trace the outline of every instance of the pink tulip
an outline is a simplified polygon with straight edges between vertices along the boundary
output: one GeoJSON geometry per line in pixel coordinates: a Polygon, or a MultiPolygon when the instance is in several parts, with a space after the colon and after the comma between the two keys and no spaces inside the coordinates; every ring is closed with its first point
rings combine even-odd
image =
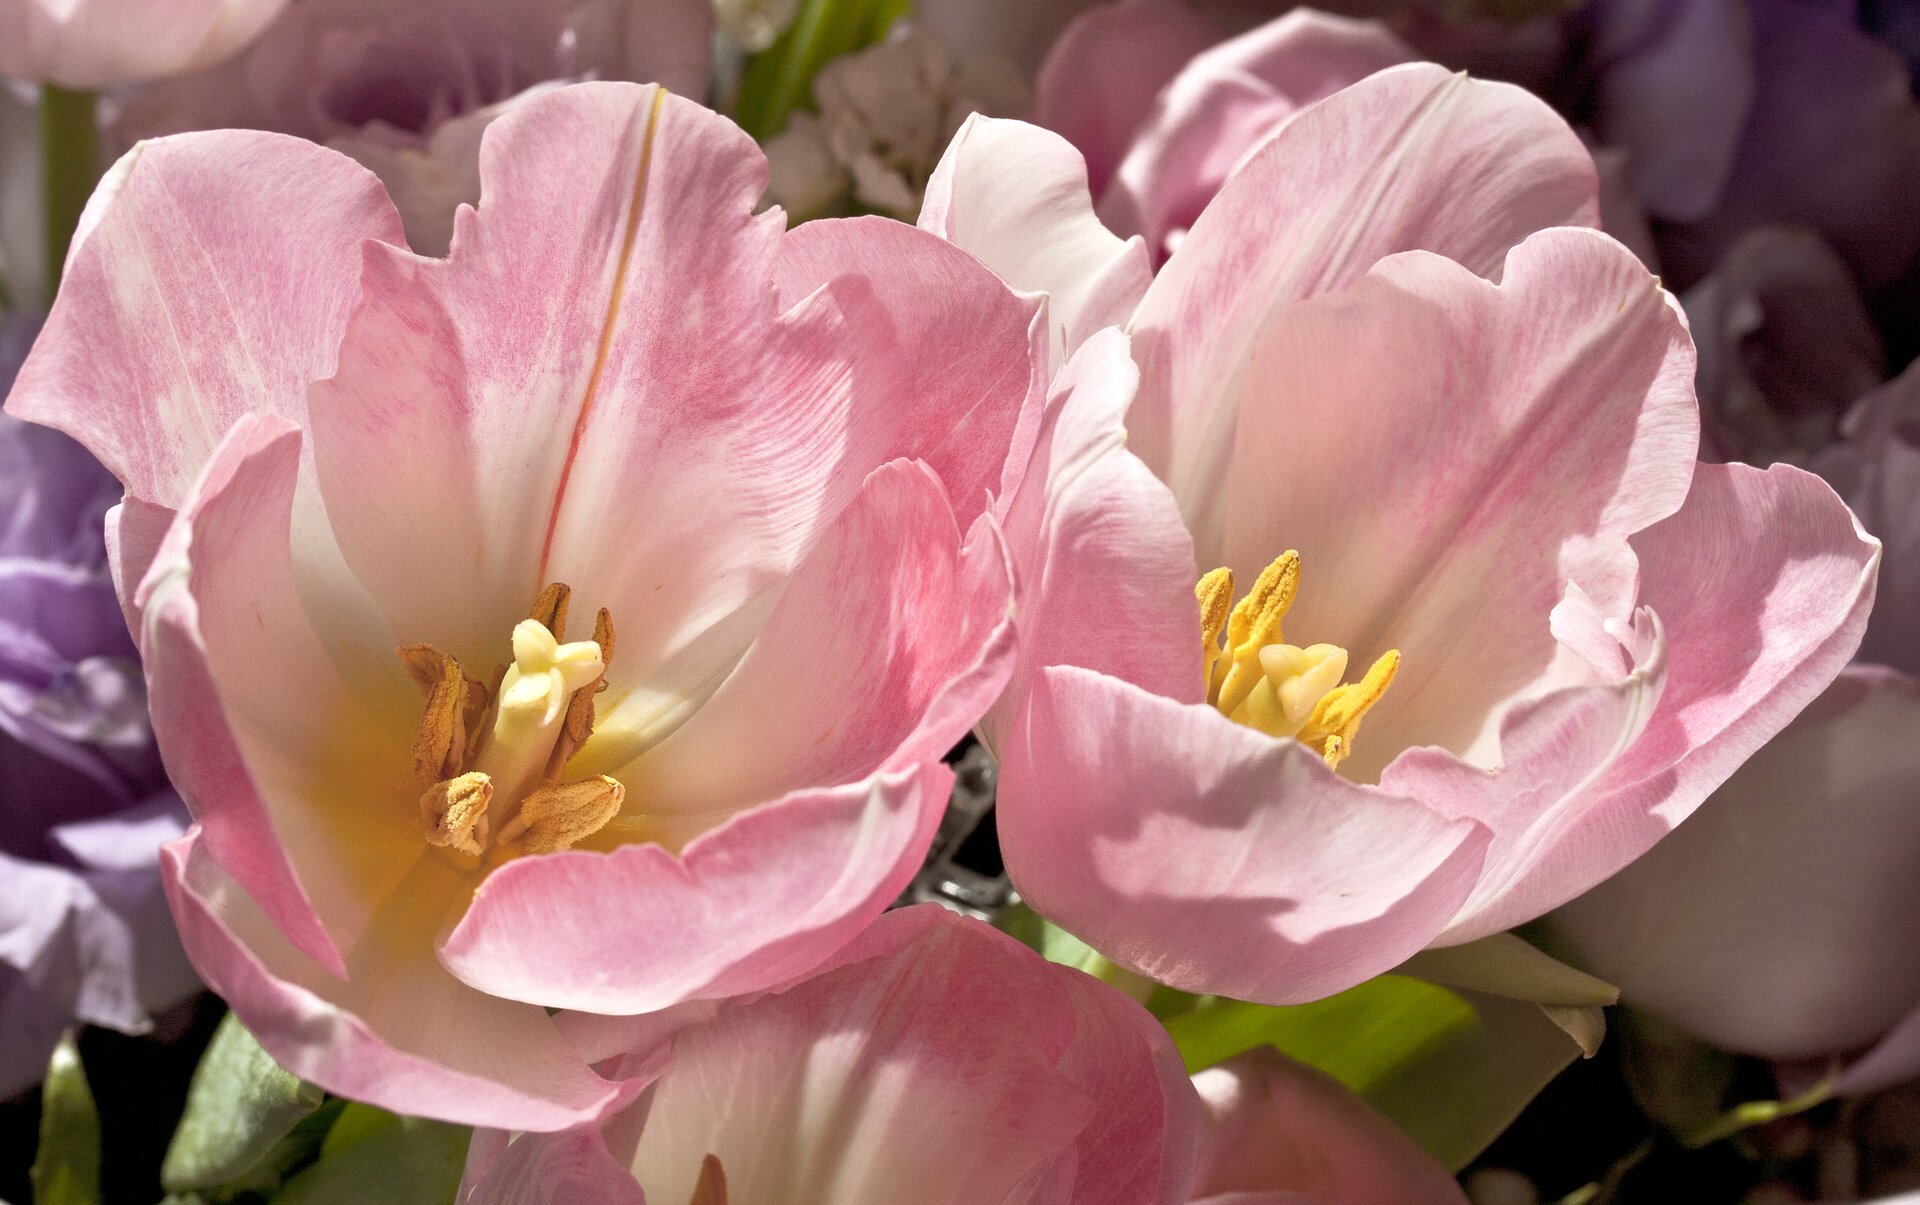
{"type": "Polygon", "coordinates": [[[1138,1004],[1077,971],[1057,966],[978,922],[927,905],[888,914],[809,980],[755,998],[688,1006],[646,1019],[561,1017],[570,1040],[610,1076],[648,1082],[634,1106],[594,1126],[554,1135],[480,1134],[468,1160],[464,1205],[642,1205],[776,1205],[830,1201],[837,1205],[1129,1205],[1334,1203],[1465,1202],[1446,1171],[1336,1081],[1270,1052],[1243,1057],[1188,1080],[1165,1033],[1138,1004]]]}
{"type": "Polygon", "coordinates": [[[484,128],[514,104],[546,86],[589,76],[657,83],[697,99],[707,90],[712,18],[709,0],[422,0],[396,6],[388,0],[302,0],[245,52],[217,68],[155,83],[118,97],[108,134],[121,150],[142,138],[226,127],[269,130],[311,139],[348,154],[378,174],[401,213],[413,250],[444,255],[459,203],[478,203],[481,183],[478,155],[484,128]]]}
{"type": "Polygon", "coordinates": [[[783,983],[829,956],[889,904],[916,869],[941,815],[952,776],[939,760],[1001,690],[1010,658],[1008,567],[986,508],[1033,378],[1032,308],[938,238],[880,219],[817,223],[787,234],[778,211],[754,216],[766,162],[737,127],[657,88],[589,83],[529,99],[486,133],[481,210],[462,212],[447,260],[407,252],[393,207],[373,176],[342,155],[286,136],[230,131],[146,142],[114,168],[88,213],[58,301],[9,401],[14,412],[72,431],[124,480],[129,498],[110,520],[116,577],[142,640],[162,750],[199,829],[168,852],[173,906],[194,964],[284,1065],[330,1089],[404,1112],[525,1129],[561,1128],[623,1099],[565,1048],[546,1008],[638,1013],[783,983]]]}
{"type": "Polygon", "coordinates": [[[51,83],[82,90],[160,78],[197,70],[228,58],[261,34],[285,6],[288,0],[0,0],[0,75],[30,83],[51,83]]]}
{"type": "Polygon", "coordinates": [[[1385,70],[1298,112],[1229,179],[1137,302],[1088,287],[1085,265],[1139,263],[1140,245],[1097,239],[1079,157],[1057,137],[1016,123],[976,122],[955,139],[922,223],[971,250],[1016,286],[1062,299],[1049,324],[1075,336],[1118,312],[1139,365],[1137,389],[1118,334],[1085,336],[1054,388],[1034,462],[1001,504],[1022,587],[1022,662],[986,730],[1002,756],[999,832],[1013,880],[1032,905],[1126,967],[1185,989],[1279,1004],[1322,996],[1387,969],[1427,945],[1463,943],[1509,928],[1569,899],[1645,852],[1834,678],[1862,637],[1880,552],[1826,485],[1798,469],[1699,465],[1693,350],[1675,303],[1622,245],[1588,228],[1595,216],[1594,170],[1577,137],[1542,104],[1522,91],[1414,64],[1385,70]],[[992,169],[1021,162],[1020,189],[992,169]]]}

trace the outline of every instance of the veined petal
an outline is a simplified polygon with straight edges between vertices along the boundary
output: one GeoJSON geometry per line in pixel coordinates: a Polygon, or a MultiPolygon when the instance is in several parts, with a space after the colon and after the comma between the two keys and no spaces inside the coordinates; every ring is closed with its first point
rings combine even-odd
{"type": "Polygon", "coordinates": [[[1056,666],[1043,672],[1003,741],[998,818],[1003,849],[1014,883],[1035,908],[1118,962],[1181,989],[1276,1004],[1319,999],[1388,969],[1432,941],[1472,890],[1490,835],[1473,820],[1450,820],[1414,801],[1343,780],[1307,747],[1235,724],[1206,704],[1181,704],[1083,669],[1056,666]]]}
{"type": "Polygon", "coordinates": [[[1373,73],[1420,57],[1382,24],[1298,9],[1198,54],[1166,85],[1101,199],[1100,214],[1118,233],[1142,235],[1156,259],[1167,254],[1170,236],[1189,228],[1231,174],[1294,113],[1373,73]]]}
{"type": "MultiPolygon", "coordinates": [[[[164,877],[181,936],[197,968],[266,1048],[287,1070],[338,1093],[400,1112],[512,1129],[554,1130],[593,1119],[629,1100],[637,1085],[622,1087],[598,1078],[569,1052],[542,1009],[487,997],[457,982],[434,962],[430,938],[439,921],[432,878],[458,879],[457,873],[428,859],[419,864],[424,879],[349,957],[351,981],[343,983],[306,959],[208,855],[197,829],[163,850],[164,877]]],[[[458,884],[442,882],[438,894],[443,903],[457,892],[458,884]]]]}
{"type": "Polygon", "coordinates": [[[938,762],[884,773],[852,785],[799,791],[740,813],[693,837],[677,855],[656,842],[623,845],[603,854],[584,849],[513,861],[491,873],[441,947],[441,959],[461,979],[495,995],[581,1010],[628,1014],[663,1009],[682,1001],[762,990],[802,974],[848,941],[895,899],[916,871],[944,810],[953,775],[938,762]]]}
{"type": "Polygon", "coordinates": [[[1763,471],[1740,465],[1701,465],[1681,511],[1633,537],[1642,573],[1641,602],[1660,617],[1668,650],[1665,688],[1643,731],[1602,777],[1587,787],[1579,806],[1556,809],[1552,829],[1530,837],[1527,857],[1503,861],[1443,939],[1451,945],[1512,927],[1564,902],[1626,866],[1687,817],[1718,786],[1832,682],[1858,646],[1871,605],[1880,549],[1822,481],[1787,465],[1763,471]]]}
{"type": "Polygon", "coordinates": [[[1676,510],[1685,496],[1698,440],[1691,345],[1676,307],[1629,251],[1599,232],[1565,229],[1537,233],[1511,252],[1498,286],[1435,254],[1411,253],[1388,259],[1351,289],[1300,303],[1281,314],[1254,352],[1263,370],[1245,382],[1229,476],[1212,510],[1223,515],[1223,538],[1212,552],[1197,534],[1203,562],[1224,564],[1249,579],[1281,548],[1300,550],[1304,581],[1287,621],[1289,631],[1373,658],[1397,647],[1406,667],[1375,711],[1348,769],[1360,782],[1373,779],[1404,748],[1439,745],[1484,766],[1498,763],[1494,734],[1503,706],[1550,677],[1560,650],[1548,620],[1572,580],[1610,620],[1629,619],[1639,572],[1626,538],[1676,510]]]}
{"type": "MultiPolygon", "coordinates": [[[[937,1205],[1183,1205],[1197,1137],[1197,1102],[1164,1031],[1134,1002],[1077,972],[1054,966],[987,926],[931,905],[890,912],[808,978],[767,993],[714,1005],[671,1026],[634,1031],[635,1047],[606,1065],[636,1061],[658,1075],[642,1105],[600,1126],[600,1135],[652,1201],[692,1200],[711,1158],[721,1166],[732,1205],[780,1205],[797,1200],[876,1205],[912,1200],[937,1205]]],[[[564,1137],[529,1136],[502,1151],[496,1137],[483,1140],[468,1174],[480,1201],[497,1205],[547,1199],[499,1191],[510,1178],[527,1179],[526,1169],[599,1161],[564,1137]],[[516,1152],[525,1143],[559,1150],[516,1152]]]]}
{"type": "Polygon", "coordinates": [[[64,429],[82,442],[141,499],[176,508],[228,429],[244,414],[264,411],[302,422],[307,384],[328,374],[358,288],[360,243],[368,239],[401,244],[400,219],[375,176],[346,157],[294,137],[230,129],[141,143],[112,168],[96,193],[45,327],[7,399],[10,414],[64,429]]]}
{"type": "Polygon", "coordinates": [[[924,464],[896,460],[875,471],[796,571],[757,640],[725,683],[687,723],[633,763],[603,763],[591,748],[578,763],[581,773],[615,774],[630,788],[629,818],[643,830],[649,814],[706,813],[709,826],[728,813],[798,790],[857,782],[878,771],[937,760],[961,738],[999,693],[1012,666],[1012,572],[990,519],[982,518],[964,545],[940,481],[924,464]]]}
{"type": "Polygon", "coordinates": [[[1590,156],[1575,135],[1544,103],[1517,88],[1465,79],[1428,64],[1410,64],[1380,72],[1300,113],[1233,175],[1156,278],[1130,327],[1143,375],[1140,398],[1129,421],[1136,451],[1172,488],[1204,542],[1237,415],[1238,400],[1273,314],[1290,302],[1352,283],[1384,256],[1416,248],[1437,252],[1486,277],[1494,277],[1511,247],[1546,226],[1597,224],[1596,180],[1590,156]]]}
{"type": "Polygon", "coordinates": [[[1019,659],[1006,693],[980,726],[990,745],[997,748],[1001,732],[1016,714],[1034,676],[1047,664],[1074,664],[1119,678],[1176,701],[1199,702],[1203,694],[1198,615],[1191,592],[1197,573],[1191,543],[1171,494],[1126,447],[1125,415],[1139,378],[1120,330],[1094,334],[1076,353],[1054,385],[1030,469],[1000,504],[1001,521],[1017,568],[1019,659]]]}
{"type": "Polygon", "coordinates": [[[957,132],[928,183],[918,225],[977,257],[1016,289],[1047,294],[1050,358],[1056,372],[1080,344],[1101,327],[1126,323],[1152,280],[1152,268],[1143,243],[1114,236],[1094,213],[1084,161],[1070,143],[1041,127],[973,114],[957,132]]]}

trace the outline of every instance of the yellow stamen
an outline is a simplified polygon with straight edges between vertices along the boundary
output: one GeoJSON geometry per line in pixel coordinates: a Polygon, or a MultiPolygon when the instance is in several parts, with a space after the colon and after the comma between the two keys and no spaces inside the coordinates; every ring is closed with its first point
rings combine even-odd
{"type": "Polygon", "coordinates": [[[1300,557],[1291,549],[1265,567],[1253,589],[1228,612],[1225,604],[1232,591],[1232,575],[1224,567],[1205,574],[1195,589],[1201,608],[1204,670],[1209,701],[1230,718],[1276,737],[1292,737],[1315,749],[1335,768],[1349,754],[1362,719],[1384,694],[1397,672],[1400,656],[1396,649],[1381,656],[1358,683],[1341,685],[1349,664],[1348,650],[1331,644],[1299,646],[1283,642],[1282,625],[1299,589],[1300,557]]]}
{"type": "Polygon", "coordinates": [[[473,855],[484,853],[487,837],[487,809],[493,793],[492,783],[485,774],[466,773],[436,784],[421,796],[420,804],[427,844],[473,855]]]}
{"type": "Polygon", "coordinates": [[[501,844],[516,847],[518,853],[536,854],[563,851],[601,829],[618,814],[624,800],[624,787],[618,780],[603,776],[570,783],[545,785],[525,796],[516,815],[501,828],[498,839],[501,844]]]}
{"type": "Polygon", "coordinates": [[[1365,715],[1384,695],[1397,672],[1400,656],[1398,650],[1390,650],[1377,659],[1359,682],[1338,687],[1327,692],[1320,700],[1297,737],[1305,743],[1319,746],[1328,763],[1336,767],[1351,752],[1351,743],[1365,715]]]}
{"type": "Polygon", "coordinates": [[[1259,663],[1259,649],[1281,640],[1281,624],[1294,599],[1300,577],[1300,559],[1297,551],[1289,550],[1269,564],[1261,573],[1252,590],[1234,607],[1228,623],[1225,672],[1219,683],[1215,701],[1220,710],[1230,715],[1241,705],[1265,673],[1259,663]]]}
{"type": "Polygon", "coordinates": [[[719,1159],[714,1154],[708,1154],[703,1158],[699,1177],[688,1205],[729,1205],[728,1187],[724,1170],[719,1159]]]}
{"type": "Polygon", "coordinates": [[[1195,591],[1200,606],[1203,662],[1203,680],[1211,687],[1215,665],[1223,655],[1219,642],[1228,620],[1233,600],[1233,576],[1230,569],[1223,567],[1211,571],[1201,577],[1195,591]]]}

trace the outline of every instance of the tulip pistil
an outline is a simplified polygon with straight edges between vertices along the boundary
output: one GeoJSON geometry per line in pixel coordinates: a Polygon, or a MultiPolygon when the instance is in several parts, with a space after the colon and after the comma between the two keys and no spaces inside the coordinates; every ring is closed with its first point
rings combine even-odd
{"type": "Polygon", "coordinates": [[[571,590],[561,582],[543,589],[528,618],[515,625],[512,635],[513,663],[497,673],[493,689],[466,674],[453,657],[429,644],[399,648],[399,658],[426,700],[413,751],[414,772],[427,789],[419,799],[426,842],[470,858],[556,852],[567,849],[613,820],[624,802],[624,785],[604,775],[570,782],[560,779],[565,766],[592,735],[595,693],[606,688],[604,674],[615,644],[610,614],[600,609],[592,641],[563,642],[571,590]]]}
{"type": "Polygon", "coordinates": [[[1315,749],[1335,768],[1349,754],[1362,719],[1390,686],[1401,659],[1398,650],[1390,650],[1377,659],[1358,682],[1342,685],[1350,659],[1346,649],[1330,644],[1299,646],[1283,642],[1282,623],[1299,589],[1300,556],[1290,549],[1265,567],[1251,590],[1234,604],[1232,571],[1219,567],[1201,577],[1195,592],[1200,605],[1204,676],[1208,701],[1229,718],[1275,737],[1291,737],[1315,749]]]}

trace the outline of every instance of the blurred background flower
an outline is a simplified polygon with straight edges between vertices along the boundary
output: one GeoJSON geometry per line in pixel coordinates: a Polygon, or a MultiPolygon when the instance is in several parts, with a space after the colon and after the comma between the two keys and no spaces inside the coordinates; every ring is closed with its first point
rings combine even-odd
{"type": "Polygon", "coordinates": [[[214,63],[240,50],[270,24],[288,0],[0,0],[0,75],[20,81],[90,89],[190,72],[214,63]]]}
{"type": "MultiPolygon", "coordinates": [[[[184,832],[187,813],[164,781],[148,725],[140,668],[108,574],[102,519],[121,493],[117,482],[75,442],[55,432],[0,415],[0,1100],[38,1081],[61,1032],[79,1022],[136,1034],[149,1028],[155,1014],[187,998],[198,986],[176,939],[159,883],[158,846],[184,832]]],[[[36,325],[17,316],[0,327],[0,388],[9,385],[36,325]]]]}

